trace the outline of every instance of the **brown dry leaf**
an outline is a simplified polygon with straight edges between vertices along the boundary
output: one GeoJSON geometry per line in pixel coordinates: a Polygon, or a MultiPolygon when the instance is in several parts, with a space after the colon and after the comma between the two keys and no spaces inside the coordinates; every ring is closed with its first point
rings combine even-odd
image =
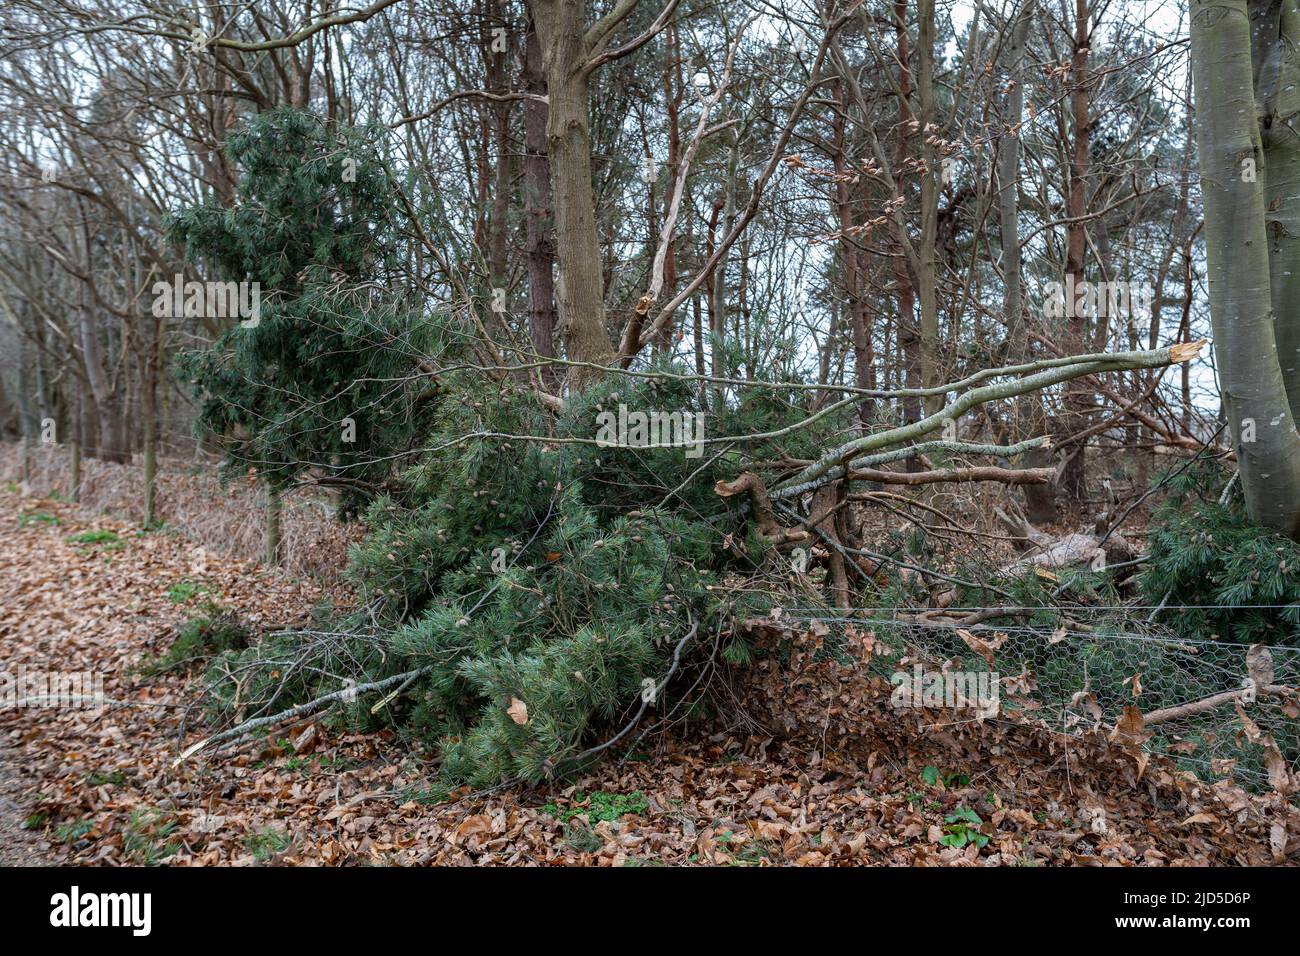
{"type": "Polygon", "coordinates": [[[1110,738],[1119,742],[1128,749],[1133,750],[1138,748],[1149,739],[1150,735],[1145,729],[1143,716],[1140,710],[1132,705],[1127,705],[1123,709],[1121,718],[1115,726],[1110,738]]]}
{"type": "Polygon", "coordinates": [[[527,705],[522,701],[511,696],[507,712],[513,721],[519,725],[525,725],[529,722],[529,717],[527,705]]]}
{"type": "Polygon", "coordinates": [[[1000,648],[1008,638],[1008,634],[1003,632],[996,632],[993,638],[986,640],[976,636],[968,630],[957,628],[956,633],[971,649],[984,658],[991,668],[994,664],[994,652],[1000,648]]]}
{"type": "Polygon", "coordinates": [[[1278,823],[1274,823],[1270,828],[1269,836],[1270,842],[1270,846],[1274,859],[1279,862],[1283,860],[1287,843],[1287,830],[1284,824],[1278,823]]]}

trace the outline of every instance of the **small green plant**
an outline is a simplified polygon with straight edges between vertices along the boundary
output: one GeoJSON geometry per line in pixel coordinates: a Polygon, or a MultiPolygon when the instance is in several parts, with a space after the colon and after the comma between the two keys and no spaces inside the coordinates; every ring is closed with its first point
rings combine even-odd
{"type": "Polygon", "coordinates": [[[555,802],[547,803],[544,808],[545,812],[568,824],[576,816],[585,815],[590,822],[612,821],[629,814],[644,815],[649,809],[649,802],[642,791],[636,791],[630,794],[619,794],[602,791],[593,792],[589,797],[578,791],[573,798],[575,805],[571,807],[561,808],[555,802]]]}
{"type": "Polygon", "coordinates": [[[75,843],[89,834],[94,829],[94,822],[90,820],[82,820],[59,825],[55,830],[56,839],[65,843],[75,843]]]}
{"type": "Polygon", "coordinates": [[[122,845],[125,856],[135,865],[148,866],[158,865],[181,848],[179,841],[170,838],[179,825],[176,820],[158,809],[137,810],[132,814],[124,831],[122,845]]]}
{"type": "Polygon", "coordinates": [[[210,589],[205,584],[186,578],[171,585],[166,592],[167,599],[175,604],[185,603],[200,594],[208,593],[210,589]]]}
{"type": "Polygon", "coordinates": [[[43,511],[36,511],[32,512],[21,512],[18,517],[20,527],[26,527],[33,524],[38,524],[50,526],[57,526],[61,524],[61,520],[56,516],[43,511]]]}
{"type": "Polygon", "coordinates": [[[171,668],[207,659],[228,651],[237,651],[247,647],[252,636],[250,631],[236,614],[222,609],[212,601],[206,601],[200,614],[186,621],[178,630],[174,641],[164,656],[141,669],[149,677],[171,668]]]}
{"type": "Polygon", "coordinates": [[[942,836],[939,841],[941,845],[958,848],[974,843],[977,847],[982,848],[988,844],[990,838],[979,831],[984,822],[975,811],[962,805],[946,816],[942,836]]]}
{"type": "Polygon", "coordinates": [[[125,771],[119,769],[106,774],[99,772],[92,772],[85,778],[88,786],[97,787],[108,785],[117,786],[123,786],[127,781],[127,775],[125,771]]]}
{"type": "Polygon", "coordinates": [[[928,786],[948,789],[964,787],[970,785],[970,779],[968,775],[958,772],[943,773],[936,767],[928,764],[922,771],[922,779],[928,786]]]}
{"type": "Polygon", "coordinates": [[[124,545],[119,536],[116,532],[108,529],[94,529],[71,535],[67,538],[69,543],[83,545],[101,545],[111,547],[116,546],[120,547],[124,545]]]}
{"type": "Polygon", "coordinates": [[[245,838],[244,845],[258,863],[263,862],[287,849],[291,841],[287,833],[269,825],[261,830],[251,833],[245,838]]]}
{"type": "Polygon", "coordinates": [[[600,850],[604,843],[602,837],[589,827],[578,820],[571,820],[565,824],[565,841],[575,850],[582,853],[594,853],[600,850]]]}
{"type": "MultiPolygon", "coordinates": [[[[728,831],[723,831],[717,834],[717,840],[720,846],[725,850],[732,853],[735,865],[758,865],[770,857],[769,849],[761,843],[755,840],[745,840],[728,831]]],[[[813,839],[813,845],[819,845],[821,836],[817,835],[813,839]]]]}

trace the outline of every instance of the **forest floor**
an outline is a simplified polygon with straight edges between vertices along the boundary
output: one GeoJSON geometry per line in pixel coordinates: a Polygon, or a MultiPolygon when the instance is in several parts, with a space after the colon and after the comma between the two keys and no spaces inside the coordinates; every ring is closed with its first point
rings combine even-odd
{"type": "Polygon", "coordinates": [[[192,678],[174,671],[147,677],[148,664],[165,654],[178,626],[210,599],[263,627],[294,619],[326,595],[322,586],[244,561],[219,556],[166,529],[149,533],[64,503],[0,490],[0,658],[5,670],[99,672],[109,707],[11,707],[0,711],[0,864],[45,862],[102,865],[574,864],[591,865],[767,864],[1174,865],[1294,862],[1300,851],[1300,819],[1286,801],[1197,780],[1098,738],[1069,739],[1003,721],[954,724],[888,708],[888,686],[849,667],[814,659],[816,635],[803,635],[790,662],[756,666],[743,689],[745,717],[729,730],[686,728],[566,786],[449,796],[435,789],[436,764],[390,734],[338,734],[317,723],[280,730],[250,747],[175,762],[180,750],[203,736],[192,678]],[[286,741],[310,739],[297,753],[286,741]]]}

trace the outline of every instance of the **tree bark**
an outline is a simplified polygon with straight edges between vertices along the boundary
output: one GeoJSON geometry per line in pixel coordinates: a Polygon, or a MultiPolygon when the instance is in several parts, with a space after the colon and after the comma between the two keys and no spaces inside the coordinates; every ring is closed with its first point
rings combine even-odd
{"type": "MultiPolygon", "coordinates": [[[[1086,225],[1083,219],[1086,203],[1086,179],[1089,165],[1090,129],[1088,96],[1089,14],[1088,0],[1075,0],[1075,30],[1071,68],[1073,85],[1071,95],[1073,138],[1069,173],[1066,275],[1074,281],[1068,288],[1085,281],[1086,225]]],[[[1078,506],[1086,499],[1086,440],[1073,449],[1062,470],[1060,484],[1067,497],[1078,506]]],[[[1067,428],[1069,435],[1082,431],[1088,427],[1092,393],[1086,381],[1073,382],[1066,392],[1067,428]]],[[[1078,314],[1072,300],[1067,311],[1067,352],[1087,352],[1087,315],[1078,314]]]]}
{"type": "MultiPolygon", "coordinates": [[[[593,53],[585,33],[585,2],[581,0],[532,0],[530,6],[543,55],[549,102],[546,136],[551,172],[559,271],[558,292],[559,331],[569,360],[612,366],[615,354],[605,326],[604,287],[593,190],[588,102],[589,90],[588,57],[593,53]]],[[[577,384],[594,376],[590,369],[574,369],[570,378],[577,384]]]]}
{"type": "MultiPolygon", "coordinates": [[[[548,104],[531,98],[525,107],[524,120],[525,148],[525,206],[527,262],[529,281],[529,333],[534,353],[549,358],[555,357],[556,314],[554,276],[555,254],[551,205],[550,165],[547,149],[548,104]]],[[[547,90],[541,47],[530,13],[525,48],[524,81],[526,92],[545,96],[547,90]]],[[[548,387],[554,387],[559,381],[558,369],[554,365],[543,368],[542,377],[548,387]]]]}
{"type": "MultiPolygon", "coordinates": [[[[1026,362],[1029,354],[1028,326],[1024,307],[1019,229],[1019,199],[1020,129],[1024,107],[1023,64],[1028,32],[1032,19],[1034,0],[1026,0],[1014,21],[1007,50],[1007,70],[1010,87],[1006,100],[1005,131],[998,148],[998,196],[1005,295],[1004,309],[1007,326],[1007,360],[1014,365],[1026,362]]],[[[1027,516],[1033,524],[1051,524],[1057,517],[1054,483],[1026,485],[1024,493],[1027,516]]],[[[1014,442],[1022,440],[1046,424],[1041,393],[1021,397],[1016,404],[1015,422],[1009,439],[1014,442]]],[[[1035,448],[1026,454],[1025,462],[1031,468],[1046,466],[1051,454],[1040,448],[1035,448]]]]}
{"type": "MultiPolygon", "coordinates": [[[[1253,520],[1300,540],[1300,435],[1296,432],[1275,336],[1265,191],[1267,171],[1256,109],[1251,48],[1251,26],[1247,0],[1193,0],[1191,27],[1191,56],[1198,122],[1198,150],[1201,172],[1210,306],[1225,417],[1231,428],[1248,512],[1253,520]]],[[[1291,315],[1300,303],[1288,303],[1291,315]]]]}

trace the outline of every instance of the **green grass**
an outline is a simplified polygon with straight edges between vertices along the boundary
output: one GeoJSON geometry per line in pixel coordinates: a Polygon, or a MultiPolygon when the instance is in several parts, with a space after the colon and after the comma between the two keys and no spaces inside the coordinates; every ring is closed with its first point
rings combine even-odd
{"type": "Polygon", "coordinates": [[[588,796],[579,791],[573,797],[575,806],[563,808],[553,802],[547,803],[544,808],[545,812],[566,823],[571,822],[575,816],[585,815],[592,824],[603,821],[612,821],[629,814],[646,814],[649,809],[649,802],[642,791],[636,791],[630,794],[619,794],[602,791],[597,791],[588,796]]]}
{"type": "Polygon", "coordinates": [[[92,787],[96,787],[108,785],[119,786],[125,785],[127,781],[127,775],[125,771],[119,769],[107,774],[97,772],[93,772],[85,778],[87,785],[92,787]]]}
{"type": "Polygon", "coordinates": [[[33,524],[40,524],[50,526],[57,526],[61,524],[61,520],[56,516],[44,511],[35,511],[33,512],[21,512],[18,517],[20,527],[26,527],[33,524]]]}
{"type": "Polygon", "coordinates": [[[177,582],[169,587],[166,593],[168,600],[175,604],[185,603],[200,594],[204,594],[210,591],[209,587],[201,582],[197,582],[187,578],[177,582]]]}
{"type": "Polygon", "coordinates": [[[279,853],[283,852],[290,844],[290,839],[287,833],[269,825],[263,829],[249,834],[244,841],[245,848],[251,853],[257,862],[264,862],[279,853]]]}
{"type": "Polygon", "coordinates": [[[56,839],[65,843],[74,843],[88,835],[94,827],[94,822],[90,820],[82,820],[59,825],[55,830],[56,839]]]}
{"type": "Polygon", "coordinates": [[[126,542],[122,540],[116,532],[106,529],[96,529],[82,532],[68,536],[67,541],[71,544],[99,547],[106,551],[120,550],[126,546],[126,542]]]}
{"type": "Polygon", "coordinates": [[[177,820],[158,810],[146,809],[133,812],[123,833],[123,851],[128,860],[136,866],[156,866],[181,848],[180,841],[171,838],[179,825],[177,820]]]}

